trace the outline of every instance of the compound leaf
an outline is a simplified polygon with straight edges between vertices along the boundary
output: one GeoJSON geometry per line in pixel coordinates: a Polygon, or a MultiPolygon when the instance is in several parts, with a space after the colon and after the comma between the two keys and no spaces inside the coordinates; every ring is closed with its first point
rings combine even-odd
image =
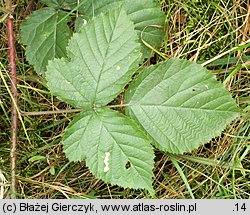
{"type": "Polygon", "coordinates": [[[134,121],[123,115],[118,112],[108,109],[101,109],[100,109],[79,114],[70,124],[66,130],[63,139],[64,152],[70,161],[80,161],[86,158],[86,164],[94,175],[107,183],[115,184],[124,187],[137,188],[144,188],[153,193],[152,182],[152,171],[154,160],[154,155],[152,147],[147,138],[134,121]]]}
{"type": "Polygon", "coordinates": [[[228,123],[238,115],[238,110],[234,101],[231,97],[230,93],[225,90],[222,84],[216,81],[214,76],[209,73],[201,65],[184,60],[176,59],[171,59],[166,62],[153,66],[147,68],[143,68],[139,76],[128,89],[126,93],[125,100],[129,105],[125,111],[140,124],[152,138],[158,148],[167,152],[179,154],[198,148],[199,145],[206,143],[212,138],[218,136],[228,123]]]}
{"type": "Polygon", "coordinates": [[[47,69],[46,76],[48,81],[48,85],[52,93],[61,99],[76,107],[85,107],[100,106],[105,105],[111,101],[122,91],[124,87],[130,80],[132,75],[138,67],[141,56],[139,43],[136,42],[137,36],[133,24],[122,7],[109,11],[105,14],[101,14],[90,22],[78,33],[74,34],[67,48],[69,61],[64,59],[56,60],[50,62],[47,69]]]}
{"type": "Polygon", "coordinates": [[[52,8],[43,8],[33,13],[26,21],[22,23],[21,30],[21,40],[23,44],[27,46],[26,51],[27,60],[34,66],[35,70],[38,74],[44,74],[48,61],[55,58],[66,57],[66,48],[68,41],[72,34],[71,30],[68,28],[67,23],[69,20],[69,18],[65,18],[66,14],[59,12],[52,8]]]}

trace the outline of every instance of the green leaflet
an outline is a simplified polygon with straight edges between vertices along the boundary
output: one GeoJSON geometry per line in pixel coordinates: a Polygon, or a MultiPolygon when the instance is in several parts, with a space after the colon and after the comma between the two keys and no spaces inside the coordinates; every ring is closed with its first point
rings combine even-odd
{"type": "Polygon", "coordinates": [[[165,15],[161,10],[161,8],[158,2],[153,0],[145,0],[139,1],[129,0],[125,0],[125,5],[128,13],[131,19],[134,23],[135,25],[135,29],[137,30],[140,40],[142,43],[142,49],[143,57],[147,59],[150,55],[151,49],[150,49],[145,45],[143,41],[144,41],[151,46],[156,49],[160,48],[162,44],[163,36],[164,30],[163,32],[163,27],[165,24],[165,15]]]}
{"type": "MultiPolygon", "coordinates": [[[[164,13],[161,11],[159,3],[154,0],[135,1],[131,0],[120,0],[116,1],[112,0],[95,0],[91,1],[85,0],[78,1],[74,0],[39,0],[51,7],[41,9],[33,13],[21,26],[21,40],[23,44],[27,46],[26,51],[27,60],[34,66],[35,70],[38,74],[44,74],[48,61],[57,58],[66,57],[66,47],[72,34],[71,30],[68,27],[66,23],[70,21],[70,17],[65,13],[59,11],[59,9],[73,10],[77,9],[83,16],[91,18],[102,13],[120,7],[124,2],[125,9],[130,18],[133,22],[138,35],[142,44],[141,46],[142,58],[149,58],[151,50],[144,43],[148,44],[156,49],[160,48],[163,37],[163,28],[161,28],[164,24],[164,13]]],[[[77,32],[80,23],[77,18],[76,26],[77,32]]]]}
{"type": "Polygon", "coordinates": [[[67,23],[70,19],[65,18],[66,14],[57,11],[52,8],[43,8],[33,13],[22,25],[20,34],[22,43],[27,46],[26,51],[27,60],[34,66],[35,70],[38,74],[44,74],[48,61],[55,58],[66,57],[66,48],[68,41],[72,34],[71,30],[68,28],[67,23]]]}
{"type": "Polygon", "coordinates": [[[90,0],[38,0],[41,2],[45,4],[50,7],[53,7],[59,9],[69,10],[73,10],[79,6],[78,10],[81,14],[84,10],[82,10],[88,2],[90,0]]]}
{"type": "MultiPolygon", "coordinates": [[[[67,7],[69,6],[67,5],[71,3],[70,2],[63,0],[37,0],[40,2],[45,4],[50,7],[55,7],[55,8],[59,7],[62,8],[66,6],[67,7]],[[66,2],[66,5],[65,4],[66,2]]],[[[76,1],[74,0],[73,0],[74,2],[76,1]]]]}
{"type": "MultiPolygon", "coordinates": [[[[165,15],[161,10],[160,4],[155,0],[141,0],[139,1],[129,0],[80,0],[79,2],[76,0],[39,0],[42,2],[52,7],[67,9],[71,9],[72,10],[80,4],[83,4],[77,9],[82,15],[87,16],[91,19],[91,18],[109,10],[114,9],[118,7],[123,3],[124,3],[126,11],[129,16],[134,23],[135,27],[140,38],[150,45],[156,49],[160,48],[162,43],[163,37],[163,30],[165,15]]],[[[141,39],[142,47],[143,58],[149,57],[151,49],[144,45],[141,39]]]]}
{"type": "Polygon", "coordinates": [[[136,80],[130,86],[126,92],[125,100],[129,105],[126,109],[127,113],[139,123],[152,138],[158,148],[167,152],[178,154],[185,152],[189,152],[196,148],[200,145],[208,142],[214,137],[218,136],[228,123],[238,115],[238,110],[234,101],[231,97],[230,93],[225,90],[222,84],[216,81],[214,76],[209,73],[201,65],[184,60],[176,59],[171,59],[166,62],[153,66],[143,68],[136,80]]]}
{"type": "Polygon", "coordinates": [[[88,15],[89,18],[91,18],[109,10],[115,9],[116,8],[120,6],[125,0],[92,0],[90,1],[86,1],[81,9],[81,12],[86,15],[88,15]]]}
{"type": "Polygon", "coordinates": [[[138,67],[139,61],[141,57],[140,49],[140,45],[136,42],[137,36],[134,30],[134,25],[129,19],[122,7],[117,9],[110,11],[95,18],[83,28],[80,33],[76,33],[71,39],[67,48],[69,61],[64,59],[51,61],[48,66],[46,76],[51,92],[59,98],[75,107],[82,108],[91,108],[105,105],[110,102],[122,91],[124,87],[130,80],[132,75],[138,67]]]}
{"type": "Polygon", "coordinates": [[[134,24],[141,42],[142,44],[142,48],[143,58],[148,58],[150,54],[151,49],[144,45],[143,40],[150,45],[156,49],[160,48],[162,43],[163,35],[163,28],[161,28],[164,24],[164,20],[165,16],[161,9],[160,5],[157,1],[153,0],[142,0],[138,1],[132,0],[118,0],[120,1],[112,0],[95,0],[91,1],[87,1],[80,10],[85,14],[89,16],[90,18],[110,9],[118,7],[120,4],[118,3],[124,3],[125,8],[127,13],[134,24]]]}
{"type": "Polygon", "coordinates": [[[136,188],[134,189],[143,188],[149,190],[151,194],[154,192],[152,186],[152,171],[154,160],[154,155],[152,147],[144,134],[132,120],[118,112],[108,109],[99,109],[95,112],[91,111],[79,114],[70,124],[67,128],[63,138],[64,151],[70,161],[79,161],[86,159],[87,166],[88,166],[93,174],[107,183],[115,184],[123,187],[136,188]],[[126,164],[131,165],[126,167],[126,164]]]}

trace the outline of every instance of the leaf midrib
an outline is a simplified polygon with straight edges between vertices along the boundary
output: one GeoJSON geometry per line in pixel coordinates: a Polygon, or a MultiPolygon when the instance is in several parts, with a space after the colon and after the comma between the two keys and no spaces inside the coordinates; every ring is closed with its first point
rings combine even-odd
{"type": "Polygon", "coordinates": [[[98,91],[101,78],[105,65],[106,59],[108,55],[110,48],[110,44],[112,40],[114,32],[116,31],[117,24],[120,18],[121,13],[121,9],[120,7],[119,14],[114,25],[113,30],[110,36],[107,50],[106,50],[104,55],[103,60],[101,67],[100,73],[99,73],[97,81],[97,85],[95,91],[93,102],[94,106],[96,103],[97,95],[98,91]]]}
{"type": "MultiPolygon", "coordinates": [[[[170,106],[164,105],[148,104],[130,104],[127,106],[133,109],[133,107],[153,107],[157,108],[162,107],[172,109],[182,109],[186,110],[201,111],[207,111],[216,112],[231,113],[235,113],[235,114],[239,112],[235,111],[231,111],[219,110],[214,109],[198,108],[183,107],[177,106],[170,106]]],[[[232,103],[230,102],[232,101],[228,102],[228,103],[232,103]]]]}

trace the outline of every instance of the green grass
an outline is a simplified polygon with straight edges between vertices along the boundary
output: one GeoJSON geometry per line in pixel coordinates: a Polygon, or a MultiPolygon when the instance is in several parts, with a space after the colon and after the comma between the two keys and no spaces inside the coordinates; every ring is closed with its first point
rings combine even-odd
{"type": "MultiPolygon", "coordinates": [[[[169,156],[159,151],[155,152],[156,156],[153,182],[157,198],[215,198],[219,199],[232,198],[250,198],[250,139],[249,135],[250,129],[249,100],[250,85],[249,70],[250,48],[246,47],[234,51],[211,63],[207,67],[226,87],[232,94],[242,111],[241,117],[228,126],[221,136],[216,138],[193,152],[180,156],[169,156]]],[[[65,128],[76,113],[60,114],[22,117],[24,125],[19,124],[17,158],[17,186],[19,198],[149,198],[147,191],[125,189],[115,186],[108,185],[95,178],[85,166],[85,162],[69,163],[62,151],[61,138],[65,128]]],[[[249,17],[250,12],[247,8],[247,1],[219,0],[206,1],[202,0],[189,0],[185,1],[169,0],[161,0],[162,8],[166,14],[166,25],[165,40],[158,54],[150,60],[152,64],[163,60],[163,56],[168,58],[176,56],[194,61],[205,62],[235,47],[239,47],[242,42],[250,39],[250,29],[249,17]]],[[[25,48],[21,44],[19,38],[19,27],[24,18],[33,11],[41,7],[39,3],[28,1],[20,0],[16,2],[15,15],[15,23],[18,79],[19,107],[21,111],[40,111],[66,109],[70,107],[51,96],[42,77],[38,77],[25,59],[25,48]]],[[[9,158],[10,146],[10,96],[1,78],[0,83],[0,189],[4,189],[4,198],[9,196],[10,162],[9,158]],[[3,181],[1,175],[5,177],[7,181],[3,181]]],[[[9,84],[8,69],[8,61],[6,33],[6,21],[0,23],[1,36],[0,45],[0,60],[4,68],[1,69],[2,76],[9,84]]]]}

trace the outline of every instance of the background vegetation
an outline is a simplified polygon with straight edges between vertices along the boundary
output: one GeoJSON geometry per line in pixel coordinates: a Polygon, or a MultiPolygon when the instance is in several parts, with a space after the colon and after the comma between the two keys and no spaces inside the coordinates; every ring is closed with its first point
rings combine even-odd
{"type": "MultiPolygon", "coordinates": [[[[206,66],[221,81],[232,94],[242,111],[241,117],[228,126],[221,136],[213,140],[197,150],[183,156],[174,157],[177,161],[174,166],[169,157],[156,150],[156,161],[153,184],[159,198],[250,198],[250,151],[249,133],[250,119],[249,114],[250,70],[250,47],[237,49],[206,66]]],[[[58,114],[31,116],[22,116],[25,127],[19,126],[17,157],[17,180],[18,198],[149,198],[147,191],[125,189],[115,186],[110,186],[96,179],[85,166],[85,162],[77,163],[69,163],[62,151],[61,136],[65,128],[75,114],[58,114]]],[[[161,0],[162,9],[166,14],[166,24],[165,39],[159,54],[149,59],[144,64],[154,64],[165,59],[160,56],[186,58],[192,61],[204,62],[217,56],[250,39],[250,0],[214,0],[210,1],[202,0],[161,0]]],[[[15,4],[14,25],[17,62],[19,104],[20,110],[28,112],[67,109],[71,107],[51,96],[43,79],[35,74],[32,67],[27,63],[24,53],[25,47],[20,43],[19,28],[23,20],[31,13],[44,5],[36,1],[16,0],[15,4]]],[[[1,70],[0,89],[0,198],[6,198],[9,194],[10,170],[10,131],[11,99],[3,80],[10,82],[8,74],[9,67],[8,62],[6,23],[4,12],[4,1],[0,1],[0,11],[1,15],[0,26],[0,61],[3,66],[1,70]]],[[[122,94],[118,99],[123,99],[122,94]]]]}

